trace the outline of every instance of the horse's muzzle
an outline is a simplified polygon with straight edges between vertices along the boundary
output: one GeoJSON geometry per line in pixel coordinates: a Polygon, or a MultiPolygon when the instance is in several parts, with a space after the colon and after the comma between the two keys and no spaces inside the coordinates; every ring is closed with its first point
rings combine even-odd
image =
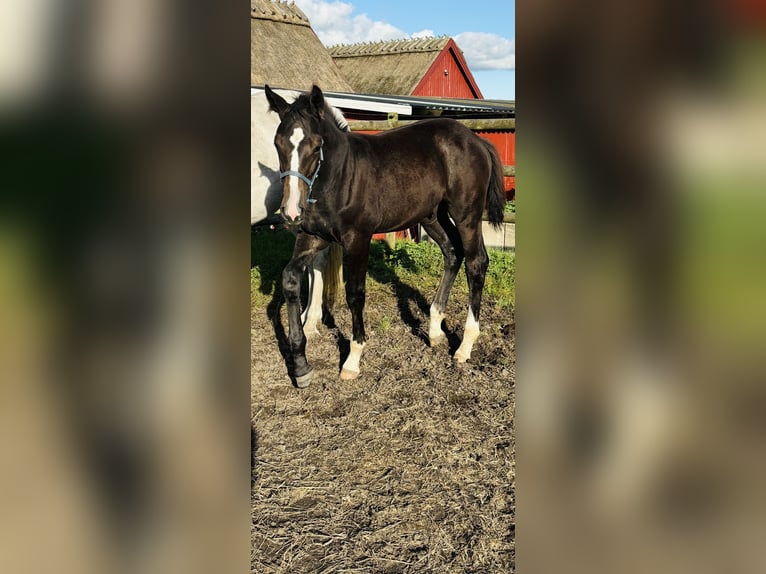
{"type": "Polygon", "coordinates": [[[299,229],[302,222],[302,218],[300,214],[296,218],[292,219],[284,213],[281,213],[282,218],[286,227],[294,232],[299,229]]]}

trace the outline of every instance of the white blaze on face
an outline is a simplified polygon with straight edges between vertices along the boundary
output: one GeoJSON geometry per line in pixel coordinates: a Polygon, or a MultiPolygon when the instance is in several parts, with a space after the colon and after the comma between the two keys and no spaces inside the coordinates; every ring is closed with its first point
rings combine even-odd
{"type": "MultiPolygon", "coordinates": [[[[293,176],[288,176],[289,188],[288,198],[284,208],[285,215],[293,221],[300,215],[300,191],[299,184],[301,180],[297,177],[293,176]]],[[[290,138],[293,149],[290,161],[290,170],[300,173],[299,166],[299,144],[304,138],[304,131],[300,128],[296,128],[290,138]]]]}

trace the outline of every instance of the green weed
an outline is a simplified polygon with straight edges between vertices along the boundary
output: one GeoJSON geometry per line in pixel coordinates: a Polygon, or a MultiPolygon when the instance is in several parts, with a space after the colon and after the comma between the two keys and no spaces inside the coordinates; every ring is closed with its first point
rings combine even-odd
{"type": "MultiPolygon", "coordinates": [[[[429,298],[438,285],[443,271],[443,258],[439,247],[431,242],[418,243],[408,240],[400,240],[391,249],[384,241],[372,241],[368,269],[368,287],[404,283],[416,288],[429,298]]],[[[282,270],[290,259],[295,239],[287,230],[274,231],[254,231],[251,235],[251,297],[253,305],[264,306],[269,303],[276,290],[280,288],[282,270]]],[[[515,302],[515,256],[513,252],[490,248],[488,252],[490,257],[490,263],[485,282],[485,299],[493,302],[501,307],[512,308],[515,302]]],[[[468,292],[464,269],[461,267],[453,289],[464,294],[468,292]]],[[[379,327],[384,330],[390,327],[390,319],[383,318],[379,327]]]]}

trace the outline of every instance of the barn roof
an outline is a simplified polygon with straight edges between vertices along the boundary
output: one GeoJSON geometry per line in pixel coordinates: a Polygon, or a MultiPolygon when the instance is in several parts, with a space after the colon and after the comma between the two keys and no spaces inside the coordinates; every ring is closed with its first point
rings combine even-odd
{"type": "Polygon", "coordinates": [[[341,71],[356,92],[395,95],[408,95],[412,93],[441,52],[447,47],[451,39],[446,36],[400,40],[372,42],[348,45],[337,45],[329,48],[330,53],[341,71]]]}
{"type": "Polygon", "coordinates": [[[353,91],[312,29],[308,17],[293,3],[265,0],[251,0],[251,85],[262,85],[267,83],[276,87],[299,89],[308,89],[315,83],[323,89],[349,92],[353,91]]]}
{"type": "MultiPolygon", "coordinates": [[[[515,100],[499,100],[443,98],[419,96],[398,96],[324,91],[325,98],[331,105],[357,114],[367,112],[379,114],[396,113],[400,116],[416,118],[441,116],[445,117],[468,118],[515,118],[515,100]]],[[[262,97],[263,86],[253,86],[251,90],[251,96],[262,97]]],[[[291,95],[284,92],[283,97],[291,95]]]]}
{"type": "MultiPolygon", "coordinates": [[[[374,94],[362,94],[358,93],[350,94],[325,92],[326,96],[334,99],[332,105],[343,108],[356,109],[365,109],[358,104],[365,102],[378,106],[394,105],[405,107],[409,107],[409,111],[396,110],[402,115],[425,116],[443,115],[447,117],[515,117],[515,101],[509,100],[464,99],[456,98],[444,98],[425,96],[397,96],[374,94]]],[[[376,110],[377,108],[371,107],[366,109],[376,110]]]]}

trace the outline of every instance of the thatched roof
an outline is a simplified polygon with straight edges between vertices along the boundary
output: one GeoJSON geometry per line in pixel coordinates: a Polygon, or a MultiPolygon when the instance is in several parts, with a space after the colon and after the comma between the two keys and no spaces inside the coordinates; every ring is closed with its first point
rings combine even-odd
{"type": "Polygon", "coordinates": [[[391,41],[383,41],[349,45],[338,45],[329,48],[329,52],[340,70],[356,92],[393,95],[410,95],[439,55],[449,43],[450,38],[445,36],[391,41]]]}
{"type": "Polygon", "coordinates": [[[316,84],[322,88],[328,90],[348,92],[352,91],[351,87],[341,74],[324,46],[311,28],[308,18],[293,2],[276,2],[268,0],[251,0],[251,86],[269,84],[276,87],[305,90],[316,84]]]}

